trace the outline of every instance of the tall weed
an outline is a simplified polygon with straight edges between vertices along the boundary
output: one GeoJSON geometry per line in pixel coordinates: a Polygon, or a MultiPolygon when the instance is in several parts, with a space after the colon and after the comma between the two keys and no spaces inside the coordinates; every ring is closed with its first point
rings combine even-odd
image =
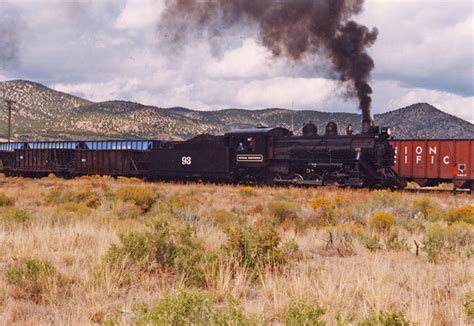
{"type": "Polygon", "coordinates": [[[11,289],[13,297],[20,299],[31,300],[36,303],[53,303],[65,295],[68,289],[69,281],[59,273],[56,270],[52,264],[46,260],[30,259],[19,262],[9,268],[6,273],[5,278],[7,283],[11,289]]]}

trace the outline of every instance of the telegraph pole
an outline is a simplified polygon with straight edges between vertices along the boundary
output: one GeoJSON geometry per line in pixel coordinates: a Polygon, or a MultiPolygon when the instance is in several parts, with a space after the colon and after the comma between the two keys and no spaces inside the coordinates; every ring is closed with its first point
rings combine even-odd
{"type": "Polygon", "coordinates": [[[12,104],[16,102],[12,100],[5,100],[6,104],[7,102],[8,112],[8,142],[11,142],[11,116],[12,104]]]}

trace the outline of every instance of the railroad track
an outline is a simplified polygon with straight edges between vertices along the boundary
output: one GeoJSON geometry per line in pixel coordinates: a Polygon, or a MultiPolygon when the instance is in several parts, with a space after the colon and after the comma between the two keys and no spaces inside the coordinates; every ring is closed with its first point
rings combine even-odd
{"type": "Polygon", "coordinates": [[[403,189],[403,191],[415,193],[444,193],[463,194],[471,194],[473,193],[471,189],[447,189],[431,187],[423,187],[419,188],[409,188],[403,189]]]}

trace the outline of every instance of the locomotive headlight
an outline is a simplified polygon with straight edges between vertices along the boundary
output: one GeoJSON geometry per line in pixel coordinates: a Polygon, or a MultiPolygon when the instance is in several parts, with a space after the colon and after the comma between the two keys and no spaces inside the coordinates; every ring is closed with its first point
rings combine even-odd
{"type": "Polygon", "coordinates": [[[384,134],[386,134],[389,138],[392,134],[392,131],[390,127],[385,127],[381,129],[381,133],[384,134]]]}

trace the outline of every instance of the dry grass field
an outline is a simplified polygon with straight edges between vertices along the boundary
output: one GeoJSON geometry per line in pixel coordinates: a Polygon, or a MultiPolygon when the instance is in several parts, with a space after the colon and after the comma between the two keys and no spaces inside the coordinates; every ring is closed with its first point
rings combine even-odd
{"type": "Polygon", "coordinates": [[[410,325],[466,325],[474,323],[474,197],[469,195],[392,193],[384,191],[346,190],[327,188],[305,189],[301,188],[239,187],[225,185],[145,183],[139,180],[92,177],[64,180],[51,176],[40,180],[0,177],[0,324],[111,325],[133,324],[142,325],[410,325]]]}

